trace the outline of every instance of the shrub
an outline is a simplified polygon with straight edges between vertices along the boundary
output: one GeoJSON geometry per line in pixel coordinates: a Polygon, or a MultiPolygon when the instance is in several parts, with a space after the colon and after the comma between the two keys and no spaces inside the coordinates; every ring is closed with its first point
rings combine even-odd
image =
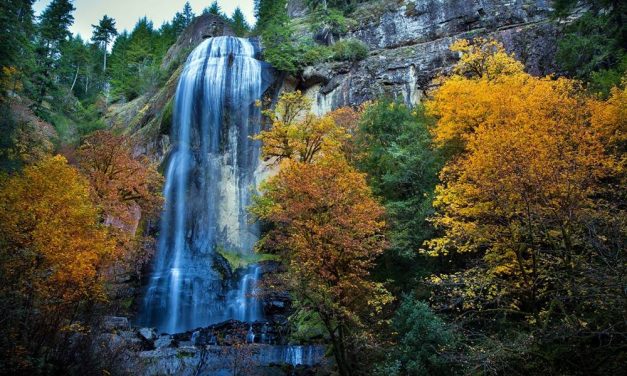
{"type": "Polygon", "coordinates": [[[326,33],[335,35],[347,33],[356,23],[356,21],[350,18],[345,17],[340,10],[330,8],[329,9],[313,12],[310,17],[311,23],[311,31],[315,33],[326,33]]]}
{"type": "Polygon", "coordinates": [[[343,40],[336,43],[331,47],[333,54],[332,59],[338,61],[351,61],[356,62],[365,59],[368,55],[368,47],[362,42],[356,39],[346,39],[348,40],[343,40]]]}
{"type": "Polygon", "coordinates": [[[393,328],[399,335],[398,344],[389,355],[385,364],[378,368],[379,374],[388,376],[393,375],[450,375],[455,374],[453,363],[449,361],[445,355],[447,351],[454,348],[457,341],[455,334],[447,324],[431,310],[427,304],[412,297],[405,297],[393,320],[393,328]]]}

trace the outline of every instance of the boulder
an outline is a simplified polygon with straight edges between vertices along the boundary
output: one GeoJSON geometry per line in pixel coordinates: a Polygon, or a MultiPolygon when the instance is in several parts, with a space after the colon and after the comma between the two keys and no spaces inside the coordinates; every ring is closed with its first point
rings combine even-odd
{"type": "Polygon", "coordinates": [[[106,331],[118,330],[119,329],[125,330],[130,328],[130,323],[127,317],[111,316],[105,316],[101,324],[102,329],[106,331]]]}
{"type": "Polygon", "coordinates": [[[173,338],[169,335],[161,335],[154,341],[154,345],[156,349],[171,347],[173,343],[173,338]]]}
{"type": "Polygon", "coordinates": [[[152,341],[154,340],[158,337],[154,328],[140,328],[138,331],[140,337],[147,341],[152,341]]]}

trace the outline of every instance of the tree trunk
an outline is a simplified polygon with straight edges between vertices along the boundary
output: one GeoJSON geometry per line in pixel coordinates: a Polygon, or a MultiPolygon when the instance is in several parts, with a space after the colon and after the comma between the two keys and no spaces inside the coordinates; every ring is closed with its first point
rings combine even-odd
{"type": "Polygon", "coordinates": [[[107,54],[107,44],[105,41],[104,46],[104,50],[103,73],[106,72],[106,68],[107,54]]]}
{"type": "Polygon", "coordinates": [[[77,68],[75,76],[72,84],[70,90],[70,92],[73,92],[73,90],[77,81],[78,76],[80,67],[80,65],[77,65],[77,68]]]}

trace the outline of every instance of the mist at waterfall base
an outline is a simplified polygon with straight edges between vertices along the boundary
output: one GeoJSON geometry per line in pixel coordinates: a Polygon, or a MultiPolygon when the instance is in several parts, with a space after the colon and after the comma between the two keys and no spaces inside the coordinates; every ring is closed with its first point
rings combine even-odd
{"type": "Polygon", "coordinates": [[[232,37],[218,37],[205,40],[188,57],[179,80],[173,107],[172,149],[166,171],[164,192],[165,206],[161,218],[157,252],[138,320],[138,325],[155,327],[162,332],[177,333],[231,319],[250,322],[263,318],[259,300],[252,296],[259,276],[260,268],[251,265],[236,284],[225,281],[217,253],[218,248],[243,254],[250,253],[260,234],[257,226],[250,223],[247,211],[257,180],[260,144],[249,137],[259,132],[261,120],[260,110],[255,104],[270,84],[271,67],[258,59],[259,48],[255,41],[232,37]]]}

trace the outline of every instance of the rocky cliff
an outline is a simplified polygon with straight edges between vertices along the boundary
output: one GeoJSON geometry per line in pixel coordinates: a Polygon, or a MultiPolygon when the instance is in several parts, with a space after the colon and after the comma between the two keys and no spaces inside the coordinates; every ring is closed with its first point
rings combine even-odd
{"type": "Polygon", "coordinates": [[[210,14],[204,14],[195,19],[181,34],[174,45],[167,52],[161,64],[161,70],[168,79],[163,85],[129,102],[113,104],[105,117],[105,122],[112,128],[120,129],[132,135],[136,142],[137,148],[136,153],[148,155],[151,159],[162,163],[170,147],[169,137],[172,120],[172,111],[173,99],[181,72],[185,61],[190,52],[206,38],[226,35],[231,36],[235,35],[230,26],[220,17],[210,14]]]}
{"type": "MultiPolygon", "coordinates": [[[[356,26],[340,37],[358,39],[366,44],[370,50],[368,57],[360,62],[338,62],[324,63],[305,69],[301,77],[290,82],[290,86],[306,91],[314,100],[316,112],[320,114],[344,105],[356,105],[383,95],[400,98],[409,104],[416,104],[431,86],[434,78],[439,74],[446,71],[456,60],[457,56],[449,51],[449,47],[456,39],[486,36],[498,39],[524,63],[531,74],[542,75],[555,71],[554,58],[560,27],[551,17],[551,0],[416,0],[388,1],[369,2],[360,5],[349,16],[355,20],[356,26]]],[[[293,0],[288,7],[291,15],[303,19],[309,16],[301,0],[293,0]]]]}
{"type": "MultiPolygon", "coordinates": [[[[399,98],[409,104],[417,104],[433,85],[433,79],[451,67],[458,57],[448,49],[456,39],[486,36],[498,39],[525,64],[530,73],[541,75],[556,71],[554,57],[561,25],[551,18],[551,0],[375,0],[358,5],[348,16],[356,21],[351,29],[339,38],[357,38],[370,48],[367,58],[358,62],[327,62],[308,67],[298,76],[285,78],[282,90],[301,89],[314,99],[314,112],[321,114],[342,106],[357,105],[384,95],[399,98]]],[[[234,34],[221,18],[210,15],[203,15],[195,20],[184,32],[168,52],[162,64],[162,69],[169,72],[169,80],[160,88],[127,103],[112,105],[106,119],[111,126],[119,127],[132,134],[138,141],[137,153],[148,154],[152,159],[162,162],[168,151],[172,100],[180,72],[181,64],[192,49],[207,37],[234,34]]],[[[287,9],[294,22],[302,26],[300,32],[304,34],[311,33],[307,27],[309,14],[304,0],[290,0],[287,9]]]]}

